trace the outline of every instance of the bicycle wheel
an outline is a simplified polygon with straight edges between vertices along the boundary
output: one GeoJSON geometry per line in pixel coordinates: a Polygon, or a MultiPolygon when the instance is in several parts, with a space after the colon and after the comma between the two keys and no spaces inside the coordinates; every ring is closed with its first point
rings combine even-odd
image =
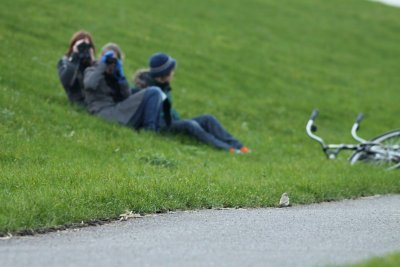
{"type": "Polygon", "coordinates": [[[366,145],[364,148],[353,153],[349,160],[351,164],[361,161],[378,165],[381,165],[387,169],[391,169],[400,168],[400,130],[392,130],[394,131],[387,132],[374,138],[370,141],[371,145],[366,145]]]}

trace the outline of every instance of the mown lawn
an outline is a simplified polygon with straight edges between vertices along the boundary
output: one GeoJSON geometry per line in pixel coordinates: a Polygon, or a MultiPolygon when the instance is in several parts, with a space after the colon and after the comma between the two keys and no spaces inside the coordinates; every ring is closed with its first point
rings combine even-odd
{"type": "Polygon", "coordinates": [[[357,113],[361,110],[367,115],[359,134],[367,139],[399,126],[400,46],[400,10],[362,0],[319,1],[315,0],[289,1],[258,0],[150,1],[51,1],[3,0],[0,16],[0,234],[29,229],[36,229],[97,219],[113,218],[126,210],[142,213],[150,213],[181,209],[277,206],[281,193],[288,192],[294,205],[377,194],[400,193],[399,171],[387,172],[377,167],[365,165],[349,166],[346,159],[350,154],[343,154],[338,161],[326,161],[318,145],[306,136],[304,128],[311,110],[319,106],[321,113],[318,123],[321,134],[330,142],[352,142],[350,128],[357,113]],[[136,132],[91,116],[85,112],[69,105],[58,79],[55,65],[67,48],[70,35],[81,28],[92,32],[98,48],[109,41],[118,42],[127,56],[123,67],[129,78],[137,68],[146,66],[149,55],[158,51],[168,52],[179,61],[174,83],[174,104],[184,118],[207,113],[213,114],[237,137],[253,150],[253,154],[241,156],[219,151],[182,136],[162,136],[150,133],[136,132]]]}

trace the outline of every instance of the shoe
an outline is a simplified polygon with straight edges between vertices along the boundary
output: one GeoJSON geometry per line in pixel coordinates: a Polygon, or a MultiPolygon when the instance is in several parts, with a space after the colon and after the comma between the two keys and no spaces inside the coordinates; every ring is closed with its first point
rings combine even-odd
{"type": "Polygon", "coordinates": [[[251,153],[251,150],[248,148],[244,146],[240,149],[240,153],[244,154],[251,153]]]}
{"type": "Polygon", "coordinates": [[[236,149],[232,147],[229,150],[229,152],[232,154],[246,154],[251,153],[251,150],[248,148],[244,146],[242,148],[238,149],[236,149]]]}

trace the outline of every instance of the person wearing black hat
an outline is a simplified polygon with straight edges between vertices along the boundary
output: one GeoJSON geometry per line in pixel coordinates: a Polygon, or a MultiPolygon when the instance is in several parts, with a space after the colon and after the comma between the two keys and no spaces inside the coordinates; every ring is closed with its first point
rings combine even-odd
{"type": "Polygon", "coordinates": [[[132,90],[136,91],[149,86],[154,86],[158,87],[162,90],[166,97],[162,105],[162,111],[160,123],[161,128],[173,132],[185,133],[205,143],[213,146],[219,149],[223,149],[235,153],[241,154],[251,152],[248,148],[243,145],[229,133],[225,130],[215,117],[211,115],[203,115],[190,119],[181,119],[176,111],[172,106],[172,89],[170,83],[173,77],[177,63],[175,59],[164,53],[156,53],[151,56],[149,60],[149,69],[143,70],[139,70],[134,77],[134,83],[136,87],[132,90]]]}
{"type": "Polygon", "coordinates": [[[143,128],[150,131],[159,131],[159,126],[160,110],[163,94],[159,88],[155,87],[149,87],[134,94],[132,94],[122,68],[122,52],[118,45],[110,42],[103,47],[101,59],[93,66],[86,69],[84,76],[84,93],[88,111],[92,114],[97,115],[113,122],[117,122],[130,127],[137,129],[143,128]]]}

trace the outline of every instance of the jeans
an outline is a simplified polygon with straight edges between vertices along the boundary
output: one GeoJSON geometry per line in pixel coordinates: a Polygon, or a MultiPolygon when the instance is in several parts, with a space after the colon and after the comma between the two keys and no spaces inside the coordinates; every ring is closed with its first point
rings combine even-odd
{"type": "Polygon", "coordinates": [[[162,91],[157,87],[150,87],[143,90],[146,90],[144,94],[143,99],[138,109],[134,115],[131,119],[129,124],[136,129],[142,128],[146,130],[153,131],[159,131],[159,124],[161,108],[162,98],[162,91]]]}
{"type": "Polygon", "coordinates": [[[184,133],[197,139],[202,142],[213,146],[217,148],[222,149],[228,150],[231,148],[239,149],[244,146],[229,133],[225,130],[215,117],[211,115],[203,115],[191,119],[177,120],[173,121],[171,125],[168,129],[173,132],[184,133]]]}

